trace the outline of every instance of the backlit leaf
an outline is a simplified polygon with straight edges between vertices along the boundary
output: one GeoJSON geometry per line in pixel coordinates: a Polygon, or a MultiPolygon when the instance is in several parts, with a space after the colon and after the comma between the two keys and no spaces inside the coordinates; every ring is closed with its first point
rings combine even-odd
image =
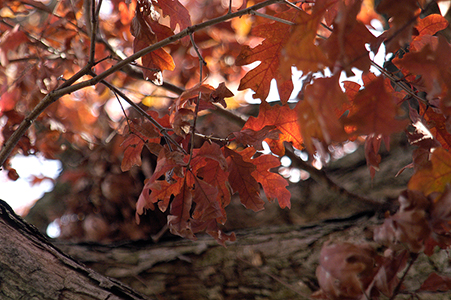
{"type": "Polygon", "coordinates": [[[272,106],[264,101],[260,105],[260,109],[258,117],[250,117],[243,128],[244,129],[248,128],[258,132],[266,126],[275,126],[281,133],[278,139],[267,139],[265,140],[271,148],[272,152],[280,156],[282,156],[285,152],[284,142],[288,142],[298,149],[303,149],[302,145],[303,141],[300,135],[300,131],[297,112],[286,105],[281,106],[277,105],[272,106]]]}
{"type": "Polygon", "coordinates": [[[256,180],[251,174],[256,170],[256,166],[250,162],[246,162],[239,153],[228,148],[224,147],[225,156],[229,166],[229,180],[232,190],[239,193],[241,203],[247,208],[256,211],[264,210],[264,201],[260,197],[258,184],[256,180]]]}
{"type": "MultiPolygon", "coordinates": [[[[287,36],[290,30],[290,25],[284,24],[280,22],[271,22],[269,23],[264,23],[256,27],[252,30],[252,34],[258,37],[264,38],[263,42],[254,48],[247,46],[243,47],[240,54],[235,61],[236,65],[241,66],[260,61],[260,65],[248,72],[241,80],[238,90],[244,90],[248,88],[252,89],[255,93],[252,97],[265,100],[269,93],[271,80],[275,78],[282,103],[286,103],[290,96],[293,88],[293,84],[290,76],[282,73],[279,69],[280,59],[282,50],[287,41],[287,36]]],[[[297,9],[292,9],[279,15],[277,17],[292,21],[298,13],[297,9]]]]}
{"type": "Polygon", "coordinates": [[[447,184],[451,183],[451,154],[443,148],[439,147],[434,150],[430,155],[430,160],[433,165],[429,168],[423,168],[416,172],[411,178],[408,184],[408,188],[413,190],[422,191],[426,196],[434,192],[443,192],[447,184]]]}
{"type": "Polygon", "coordinates": [[[344,120],[346,125],[356,126],[356,134],[380,134],[388,136],[393,133],[403,131],[407,124],[407,120],[398,120],[398,109],[393,94],[389,93],[386,91],[383,77],[378,77],[357,94],[353,102],[355,107],[351,109],[350,115],[344,120]]]}

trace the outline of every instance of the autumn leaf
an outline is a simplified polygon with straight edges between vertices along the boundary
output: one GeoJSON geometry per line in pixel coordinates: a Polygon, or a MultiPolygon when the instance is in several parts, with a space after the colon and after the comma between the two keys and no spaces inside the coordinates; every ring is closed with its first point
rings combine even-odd
{"type": "MultiPolygon", "coordinates": [[[[291,208],[291,193],[287,189],[288,184],[287,180],[280,175],[276,173],[270,172],[270,169],[280,167],[280,160],[276,157],[272,155],[262,155],[252,160],[252,162],[257,168],[252,174],[256,180],[260,183],[264,191],[266,196],[270,202],[274,201],[277,198],[279,205],[282,209],[287,208],[291,208]]],[[[251,148],[247,148],[250,153],[256,152],[251,148]]],[[[250,160],[249,155],[245,155],[247,156],[249,162],[250,160]]]]}
{"type": "Polygon", "coordinates": [[[193,177],[194,183],[193,200],[196,204],[193,214],[193,219],[198,219],[202,221],[224,217],[223,213],[221,210],[220,204],[218,200],[218,189],[206,182],[198,178],[193,177]]]}
{"type": "Polygon", "coordinates": [[[376,9],[378,13],[385,14],[391,19],[390,24],[390,28],[384,35],[386,38],[385,42],[388,52],[396,52],[399,47],[403,47],[410,42],[413,28],[416,22],[416,15],[419,10],[418,1],[412,0],[398,1],[394,2],[390,0],[384,0],[379,3],[376,9]]]}
{"type": "Polygon", "coordinates": [[[434,192],[443,192],[447,184],[451,183],[451,154],[443,148],[439,147],[434,150],[430,155],[430,160],[432,164],[429,168],[423,168],[416,172],[411,178],[408,184],[408,188],[414,190],[420,191],[426,195],[428,195],[434,192]]]}
{"type": "Polygon", "coordinates": [[[344,124],[356,127],[356,134],[381,134],[387,136],[393,133],[403,131],[407,124],[407,120],[398,120],[398,108],[392,94],[386,91],[383,77],[378,77],[369,84],[366,85],[364,90],[360,91],[356,96],[353,102],[354,106],[351,110],[349,116],[344,119],[344,124]]]}
{"type": "Polygon", "coordinates": [[[260,197],[258,184],[256,180],[251,174],[256,170],[256,166],[250,162],[246,162],[239,153],[224,146],[224,151],[229,167],[229,182],[233,191],[239,193],[241,203],[247,208],[256,211],[264,210],[264,201],[260,197]]]}
{"type": "Polygon", "coordinates": [[[316,273],[321,290],[325,292],[329,299],[355,299],[359,298],[370,284],[378,270],[378,265],[374,262],[381,260],[377,254],[369,246],[361,245],[360,246],[347,243],[326,245],[322,249],[320,255],[320,264],[317,268],[316,273]]]}
{"type": "Polygon", "coordinates": [[[187,184],[184,181],[180,191],[174,198],[171,204],[170,213],[168,217],[168,226],[171,233],[182,237],[187,238],[194,240],[196,239],[193,232],[191,228],[190,217],[191,219],[190,212],[192,205],[192,194],[187,184]]]}
{"type": "MultiPolygon", "coordinates": [[[[129,125],[126,129],[128,133],[127,137],[121,145],[124,149],[124,156],[122,160],[121,166],[121,170],[124,172],[130,170],[134,166],[141,166],[141,153],[144,145],[154,144],[159,146],[160,140],[160,135],[158,131],[149,121],[140,119],[134,119],[129,121],[129,125]]],[[[152,149],[156,149],[160,147],[152,147],[152,149]]]]}
{"type": "Polygon", "coordinates": [[[257,150],[263,150],[262,142],[266,139],[270,139],[277,140],[279,137],[280,131],[276,129],[276,126],[272,125],[273,126],[268,125],[257,131],[249,128],[245,128],[238,132],[234,132],[233,134],[236,138],[235,141],[244,145],[248,145],[253,146],[257,150]]]}
{"type": "Polygon", "coordinates": [[[284,36],[280,37],[285,40],[283,53],[281,63],[281,72],[287,76],[291,73],[291,66],[294,66],[305,74],[310,72],[314,72],[322,70],[329,65],[329,61],[322,50],[315,44],[317,30],[324,12],[326,8],[322,8],[321,10],[313,14],[308,14],[302,11],[298,12],[293,21],[295,24],[292,29],[287,38],[284,36]]]}
{"type": "Polygon", "coordinates": [[[337,113],[342,112],[343,108],[347,101],[346,95],[342,91],[338,81],[338,75],[333,77],[316,79],[313,84],[307,86],[304,95],[304,100],[300,101],[297,105],[299,124],[304,143],[307,149],[310,153],[314,153],[316,149],[313,144],[313,139],[317,140],[321,143],[325,143],[326,147],[333,142],[344,142],[348,137],[341,123],[338,118],[337,113]]]}
{"type": "Polygon", "coordinates": [[[433,39],[437,44],[437,38],[432,36],[439,31],[444,29],[448,27],[448,22],[445,18],[438,14],[432,14],[420,19],[415,27],[418,32],[418,35],[413,36],[412,40],[410,44],[410,51],[416,52],[419,51],[427,44],[433,43],[433,39]]]}
{"type": "MultiPolygon", "coordinates": [[[[279,68],[281,52],[287,42],[287,36],[290,30],[290,25],[279,22],[262,23],[251,31],[253,35],[259,37],[264,38],[263,42],[254,48],[248,46],[244,46],[241,51],[235,62],[236,66],[241,66],[253,63],[253,62],[260,61],[259,65],[247,73],[241,80],[238,90],[244,90],[248,88],[252,89],[255,93],[252,97],[265,100],[269,93],[271,80],[275,78],[282,103],[287,103],[293,89],[293,84],[290,76],[280,71],[279,68]]],[[[292,9],[277,16],[277,17],[292,21],[298,13],[297,9],[292,9]]]]}
{"type": "Polygon", "coordinates": [[[179,26],[179,30],[181,31],[190,26],[191,26],[191,20],[190,15],[187,9],[177,0],[159,0],[155,1],[155,5],[161,8],[164,16],[170,16],[170,25],[173,30],[175,30],[177,23],[179,26]]]}
{"type": "Polygon", "coordinates": [[[423,283],[418,291],[444,292],[448,292],[451,288],[451,278],[447,276],[439,275],[434,272],[429,275],[429,276],[423,283]]]}
{"type": "MultiPolygon", "coordinates": [[[[132,21],[131,32],[135,38],[133,42],[133,48],[135,53],[157,42],[159,38],[166,37],[172,35],[170,29],[158,23],[159,16],[158,12],[154,9],[153,4],[147,0],[138,1],[135,16],[132,21]]],[[[144,67],[143,73],[146,80],[150,80],[157,85],[162,85],[163,81],[162,70],[174,70],[175,66],[173,59],[164,49],[160,48],[147,54],[142,57],[142,63],[144,67]]]]}
{"type": "Polygon", "coordinates": [[[205,232],[214,238],[218,243],[224,247],[226,247],[226,242],[232,242],[236,240],[236,237],[234,232],[230,233],[231,234],[226,233],[218,227],[218,223],[214,220],[210,220],[206,222],[205,222],[198,220],[192,219],[191,222],[191,227],[194,233],[206,231],[205,232]]]}
{"type": "Polygon", "coordinates": [[[9,64],[8,55],[9,51],[14,51],[22,44],[29,41],[29,40],[25,33],[21,30],[19,30],[19,23],[13,29],[4,31],[0,38],[0,64],[5,67],[9,64]]]}
{"type": "Polygon", "coordinates": [[[419,110],[418,114],[426,123],[427,128],[435,139],[437,141],[447,150],[451,150],[451,137],[448,131],[449,123],[449,118],[447,118],[437,109],[431,107],[427,108],[424,104],[420,103],[419,106],[419,110]]]}
{"type": "Polygon", "coordinates": [[[265,102],[260,103],[260,109],[258,117],[250,117],[242,129],[246,129],[248,128],[257,131],[262,130],[266,125],[275,126],[281,133],[278,139],[267,139],[265,140],[271,148],[272,152],[281,157],[285,152],[284,142],[292,143],[293,147],[301,150],[303,141],[300,135],[300,130],[298,120],[297,112],[286,105],[281,106],[277,105],[272,106],[265,102]]]}
{"type": "Polygon", "coordinates": [[[354,67],[359,69],[366,73],[368,72],[371,65],[371,62],[369,58],[369,53],[366,48],[366,44],[375,42],[376,38],[372,35],[365,25],[357,20],[357,14],[359,13],[361,5],[361,1],[355,1],[354,3],[341,9],[339,15],[336,19],[337,21],[333,25],[334,30],[330,36],[325,41],[320,44],[321,49],[326,53],[327,57],[331,62],[335,62],[333,68],[338,66],[344,69],[349,76],[353,76],[353,72],[351,69],[354,67]]]}

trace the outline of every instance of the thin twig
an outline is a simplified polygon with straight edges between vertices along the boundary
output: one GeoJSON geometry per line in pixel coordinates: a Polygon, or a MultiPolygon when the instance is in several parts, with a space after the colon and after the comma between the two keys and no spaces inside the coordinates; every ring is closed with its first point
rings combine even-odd
{"type": "Polygon", "coordinates": [[[168,134],[168,129],[167,129],[162,126],[154,119],[148,114],[140,107],[130,99],[121,91],[111,84],[104,80],[102,80],[101,83],[108,87],[111,90],[115,93],[116,93],[122,98],[130,105],[141,115],[144,117],[156,127],[164,137],[164,138],[168,140],[173,144],[181,151],[186,155],[186,151],[168,134]]]}
{"type": "MultiPolygon", "coordinates": [[[[194,146],[194,142],[196,127],[198,117],[199,107],[200,101],[202,96],[202,92],[199,92],[199,94],[196,100],[195,107],[193,124],[191,130],[191,144],[190,148],[189,159],[187,164],[188,168],[190,167],[190,163],[192,159],[193,155],[194,146]]],[[[190,36],[191,42],[198,56],[199,62],[199,87],[202,83],[203,79],[203,66],[207,64],[206,63],[201,54],[197,46],[194,41],[193,35],[192,33],[188,36],[190,36]]]]}
{"type": "Polygon", "coordinates": [[[253,15],[259,16],[264,18],[268,19],[285,24],[290,25],[295,25],[295,23],[290,21],[273,16],[257,12],[258,11],[251,11],[250,14],[253,15]]]}
{"type": "Polygon", "coordinates": [[[100,82],[109,76],[120,70],[139,58],[151,52],[161,48],[181,39],[189,34],[232,19],[248,14],[251,12],[275,3],[281,2],[283,0],[268,0],[242,10],[206,21],[202,23],[191,26],[183,30],[176,34],[151,45],[137,52],[116,64],[107,70],[96,76],[88,80],[75,84],[74,83],[83,76],[88,74],[91,71],[89,66],[84,67],[72,77],[63,83],[60,87],[46,95],[43,99],[21,123],[17,129],[5,143],[0,152],[0,166],[3,165],[7,158],[10,154],[21,138],[36,119],[48,106],[63,96],[86,87],[94,85],[100,82]]]}
{"type": "Polygon", "coordinates": [[[392,295],[389,300],[393,300],[398,294],[404,281],[407,274],[412,266],[419,256],[418,253],[410,253],[411,257],[409,264],[405,270],[403,275],[399,281],[399,282],[394,290],[392,295]]]}

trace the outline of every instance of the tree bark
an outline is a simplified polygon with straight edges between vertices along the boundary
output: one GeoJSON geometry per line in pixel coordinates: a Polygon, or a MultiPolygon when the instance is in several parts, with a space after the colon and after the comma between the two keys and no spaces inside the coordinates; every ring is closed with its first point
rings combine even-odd
{"type": "Polygon", "coordinates": [[[36,228],[30,225],[18,216],[14,212],[4,201],[0,200],[0,299],[31,299],[36,300],[73,299],[102,300],[107,299],[111,300],[126,299],[148,299],[147,297],[136,292],[117,281],[107,278],[79,263],[59,250],[40,234],[36,228]]]}
{"type": "MultiPolygon", "coordinates": [[[[196,241],[174,239],[155,244],[150,241],[142,241],[113,245],[105,245],[89,243],[77,244],[61,241],[49,242],[33,227],[14,214],[7,204],[0,201],[0,254],[2,258],[0,265],[0,299],[220,299],[307,299],[311,292],[318,288],[315,273],[321,247],[326,241],[335,242],[372,243],[372,228],[382,221],[372,213],[361,213],[348,218],[329,220],[306,226],[287,225],[249,229],[237,231],[237,241],[226,248],[219,245],[210,237],[202,236],[196,241]],[[75,258],[86,265],[81,264],[70,257],[75,258]]],[[[432,271],[449,276],[450,265],[446,251],[438,251],[431,257],[421,256],[410,271],[404,284],[408,293],[414,293],[432,271]]],[[[421,293],[421,299],[449,299],[450,293],[432,294],[421,293]]],[[[402,295],[395,299],[405,299],[402,295]]]]}

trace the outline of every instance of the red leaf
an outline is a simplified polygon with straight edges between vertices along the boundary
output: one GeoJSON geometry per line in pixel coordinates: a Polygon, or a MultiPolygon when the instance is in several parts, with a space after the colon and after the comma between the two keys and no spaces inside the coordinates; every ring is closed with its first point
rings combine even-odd
{"type": "MultiPolygon", "coordinates": [[[[278,89],[282,103],[286,103],[289,99],[293,88],[291,77],[279,70],[281,52],[288,39],[286,38],[290,30],[290,25],[284,24],[280,22],[271,22],[259,25],[252,30],[253,35],[264,38],[263,42],[254,48],[248,46],[244,46],[241,51],[235,62],[237,66],[241,66],[260,61],[259,65],[247,73],[241,80],[238,90],[244,90],[248,88],[252,89],[255,93],[252,97],[265,100],[269,93],[270,86],[272,79],[276,80],[278,89]]],[[[293,21],[298,13],[297,9],[292,9],[277,16],[280,18],[293,21]]],[[[292,74],[290,69],[288,74],[292,74]]]]}
{"type": "Polygon", "coordinates": [[[180,192],[174,198],[171,204],[170,213],[168,217],[168,226],[171,233],[182,237],[187,238],[194,240],[196,239],[193,232],[191,228],[190,217],[190,212],[192,205],[192,194],[187,185],[183,184],[180,192]]]}
{"type": "Polygon", "coordinates": [[[276,129],[276,126],[270,126],[268,125],[257,131],[255,131],[249,128],[243,129],[241,131],[233,133],[236,138],[235,141],[244,145],[248,145],[253,146],[257,150],[263,150],[262,142],[266,139],[270,139],[277,140],[279,137],[280,131],[276,129]]]}
{"type": "Polygon", "coordinates": [[[257,167],[257,170],[252,173],[254,177],[261,184],[266,195],[269,201],[278,200],[279,206],[283,209],[287,207],[291,209],[291,194],[286,188],[288,184],[287,180],[280,175],[269,171],[270,169],[275,168],[280,166],[280,160],[276,157],[272,155],[262,155],[252,160],[257,167]]]}
{"type": "Polygon", "coordinates": [[[260,111],[258,117],[250,117],[243,128],[244,129],[248,128],[258,132],[266,126],[275,126],[281,133],[278,139],[267,139],[265,140],[271,148],[272,152],[279,156],[283,156],[285,152],[284,142],[290,142],[296,149],[302,149],[303,140],[300,136],[300,130],[298,120],[297,112],[286,105],[281,106],[277,105],[272,106],[264,101],[260,105],[260,111]]]}
{"type": "Polygon", "coordinates": [[[216,239],[217,242],[223,246],[226,247],[226,242],[232,242],[236,240],[236,238],[235,233],[228,234],[223,232],[218,226],[217,222],[214,220],[212,220],[205,222],[198,220],[191,220],[191,227],[193,231],[193,232],[197,233],[198,232],[205,231],[211,236],[216,239]]]}
{"type": "Polygon", "coordinates": [[[291,66],[294,66],[305,74],[322,70],[329,65],[329,61],[322,50],[315,44],[317,30],[324,11],[322,8],[319,12],[312,14],[308,14],[302,11],[297,12],[293,21],[295,24],[289,35],[281,36],[284,42],[284,53],[281,60],[281,72],[287,74],[291,74],[291,66]]]}
{"type": "Polygon", "coordinates": [[[420,191],[426,195],[426,196],[434,192],[443,192],[447,184],[451,183],[451,154],[447,151],[441,147],[434,150],[430,155],[430,160],[433,165],[428,168],[423,168],[416,172],[411,178],[408,184],[408,188],[414,190],[420,191]]]}
{"type": "Polygon", "coordinates": [[[207,221],[213,219],[224,217],[223,213],[221,210],[220,203],[218,200],[218,189],[204,181],[194,177],[194,182],[193,201],[197,204],[193,213],[193,218],[198,219],[202,221],[207,221]]]}
{"type": "Polygon", "coordinates": [[[5,67],[9,64],[8,55],[8,51],[17,51],[17,48],[22,44],[29,41],[29,40],[25,33],[19,30],[19,23],[13,29],[5,31],[2,35],[0,39],[0,64],[5,67]]]}
{"type": "Polygon", "coordinates": [[[316,273],[321,290],[325,292],[331,299],[357,299],[369,285],[373,279],[378,269],[374,261],[379,259],[378,255],[373,250],[366,246],[359,246],[347,243],[322,246],[320,257],[320,264],[317,269],[316,273]]]}
{"type": "Polygon", "coordinates": [[[191,26],[191,22],[190,15],[187,9],[177,0],[156,0],[156,5],[161,8],[164,16],[170,16],[170,25],[173,30],[175,30],[177,23],[179,26],[179,30],[181,31],[190,26],[191,26]]]}
{"type": "Polygon", "coordinates": [[[432,35],[433,35],[439,31],[444,29],[448,27],[448,22],[445,18],[438,14],[432,14],[418,20],[418,24],[414,27],[418,30],[418,35],[414,36],[410,44],[410,51],[415,51],[413,52],[419,51],[427,44],[431,42],[432,35]]]}
{"type": "MultiPolygon", "coordinates": [[[[159,15],[154,8],[152,3],[147,0],[142,0],[137,3],[135,15],[132,21],[131,32],[135,37],[133,44],[134,51],[135,53],[157,42],[159,38],[163,38],[168,35],[172,35],[170,29],[158,23],[159,15]]],[[[161,85],[163,81],[161,70],[173,70],[175,65],[171,56],[164,49],[160,48],[147,54],[142,57],[142,61],[144,68],[143,72],[145,80],[151,80],[154,84],[161,85]]]]}
{"type": "Polygon", "coordinates": [[[372,35],[365,25],[357,21],[357,15],[360,10],[361,5],[361,1],[355,1],[352,5],[341,7],[339,17],[337,17],[333,25],[334,29],[330,37],[329,37],[320,45],[329,60],[345,70],[348,75],[353,75],[352,68],[355,67],[366,73],[368,72],[371,65],[368,52],[366,48],[366,44],[375,42],[376,38],[372,35]]]}
{"type": "Polygon", "coordinates": [[[244,161],[242,156],[237,152],[225,147],[224,148],[225,156],[227,160],[229,168],[229,180],[232,190],[239,193],[241,203],[247,208],[256,211],[264,210],[264,201],[260,197],[258,184],[256,180],[251,174],[257,169],[254,164],[244,161]]]}
{"type": "Polygon", "coordinates": [[[451,277],[439,275],[434,272],[429,275],[429,276],[423,283],[420,288],[419,291],[444,292],[448,292],[451,288],[451,277]]]}
{"type": "Polygon", "coordinates": [[[383,77],[378,77],[367,85],[366,85],[364,90],[360,91],[356,96],[353,102],[355,107],[351,109],[350,115],[344,120],[345,124],[353,126],[356,126],[356,134],[380,134],[388,136],[393,133],[403,131],[407,124],[407,120],[398,120],[398,108],[392,94],[386,91],[383,77]]]}
{"type": "Polygon", "coordinates": [[[333,142],[342,142],[346,141],[348,137],[341,123],[338,119],[338,114],[343,111],[344,104],[347,102],[347,98],[340,88],[338,80],[340,76],[334,76],[329,78],[321,78],[314,81],[313,84],[307,86],[305,90],[304,99],[298,103],[297,108],[301,132],[306,148],[310,153],[314,153],[316,149],[313,145],[313,139],[317,140],[321,143],[328,145],[333,142]]]}
{"type": "Polygon", "coordinates": [[[399,47],[402,47],[409,43],[411,38],[413,26],[416,24],[412,22],[419,9],[417,0],[394,1],[388,0],[383,0],[377,7],[377,12],[388,15],[391,19],[390,28],[385,34],[387,40],[385,41],[388,53],[397,51],[399,47]]]}

